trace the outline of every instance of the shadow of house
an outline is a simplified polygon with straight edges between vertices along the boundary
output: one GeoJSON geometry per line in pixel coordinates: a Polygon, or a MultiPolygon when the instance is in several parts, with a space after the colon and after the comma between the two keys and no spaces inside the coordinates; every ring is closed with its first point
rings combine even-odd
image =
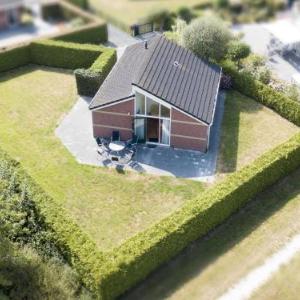
{"type": "Polygon", "coordinates": [[[300,177],[300,168],[298,170],[261,194],[240,211],[230,217],[226,222],[219,226],[204,237],[188,246],[182,253],[150,275],[145,281],[123,296],[122,300],[140,299],[147,300],[152,300],[164,299],[173,294],[180,286],[198,276],[207,267],[244,239],[261,225],[267,219],[284,206],[292,199],[300,193],[300,187],[299,183],[300,177]]]}
{"type": "Polygon", "coordinates": [[[218,160],[218,172],[223,173],[231,173],[237,170],[238,154],[239,140],[241,121],[241,114],[254,114],[261,110],[263,106],[255,101],[249,102],[249,98],[235,91],[232,91],[227,93],[225,101],[225,106],[222,126],[221,133],[220,150],[220,154],[218,160]]]}

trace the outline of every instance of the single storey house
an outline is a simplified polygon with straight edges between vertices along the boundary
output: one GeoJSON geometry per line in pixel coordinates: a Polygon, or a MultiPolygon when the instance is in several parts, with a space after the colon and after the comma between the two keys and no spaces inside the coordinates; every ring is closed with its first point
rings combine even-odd
{"type": "Polygon", "coordinates": [[[139,142],[169,146],[186,149],[197,150],[205,152],[209,146],[210,133],[215,113],[221,76],[221,68],[216,65],[207,62],[201,59],[188,50],[167,39],[163,36],[159,35],[148,42],[135,44],[126,48],[125,52],[108,76],[91,102],[90,107],[92,114],[94,137],[102,137],[111,136],[113,131],[119,131],[122,140],[130,139],[134,133],[138,136],[139,142]]]}

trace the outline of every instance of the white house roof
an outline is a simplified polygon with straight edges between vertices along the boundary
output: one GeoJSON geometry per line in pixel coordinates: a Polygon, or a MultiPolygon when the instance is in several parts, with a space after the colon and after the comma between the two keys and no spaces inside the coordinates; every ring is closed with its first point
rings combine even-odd
{"type": "Polygon", "coordinates": [[[286,45],[290,45],[300,43],[300,19],[295,20],[287,19],[289,20],[285,19],[283,20],[279,20],[265,25],[265,28],[277,39],[283,44],[286,45]]]}

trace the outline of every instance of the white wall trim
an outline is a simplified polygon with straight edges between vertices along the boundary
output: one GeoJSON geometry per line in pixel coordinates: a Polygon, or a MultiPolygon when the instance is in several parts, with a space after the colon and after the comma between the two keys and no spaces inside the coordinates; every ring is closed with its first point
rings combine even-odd
{"type": "Polygon", "coordinates": [[[131,98],[125,99],[111,103],[98,107],[96,107],[90,110],[92,111],[95,112],[93,111],[101,110],[101,109],[116,105],[121,103],[129,101],[134,100],[134,97],[129,97],[131,98]]]}
{"type": "Polygon", "coordinates": [[[128,131],[133,132],[133,130],[128,128],[120,127],[106,125],[98,124],[93,124],[93,127],[97,127],[106,128],[112,129],[114,130],[115,129],[128,131]]]}
{"type": "Polygon", "coordinates": [[[208,139],[204,138],[196,137],[181,135],[175,134],[171,134],[171,137],[177,137],[186,139],[190,139],[199,140],[205,141],[208,139]]]}

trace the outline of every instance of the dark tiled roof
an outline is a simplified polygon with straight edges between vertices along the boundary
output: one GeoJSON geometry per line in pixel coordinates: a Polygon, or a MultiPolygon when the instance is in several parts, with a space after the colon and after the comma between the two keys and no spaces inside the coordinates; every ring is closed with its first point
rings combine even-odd
{"type": "MultiPolygon", "coordinates": [[[[117,63],[113,68],[103,83],[90,105],[90,109],[96,108],[109,103],[128,98],[133,96],[132,91],[132,84],[133,78],[139,69],[140,69],[143,62],[146,54],[150,49],[145,50],[144,43],[138,43],[131,46],[127,47],[124,53],[120,59],[117,63]]],[[[149,49],[151,46],[150,42],[149,49]]]]}
{"type": "Polygon", "coordinates": [[[144,49],[143,43],[129,47],[124,54],[105,81],[91,104],[90,108],[93,108],[132,96],[132,84],[135,85],[208,124],[212,122],[213,118],[213,114],[221,72],[220,68],[201,59],[188,50],[168,40],[163,35],[155,38],[151,41],[147,50],[144,49]]]}

